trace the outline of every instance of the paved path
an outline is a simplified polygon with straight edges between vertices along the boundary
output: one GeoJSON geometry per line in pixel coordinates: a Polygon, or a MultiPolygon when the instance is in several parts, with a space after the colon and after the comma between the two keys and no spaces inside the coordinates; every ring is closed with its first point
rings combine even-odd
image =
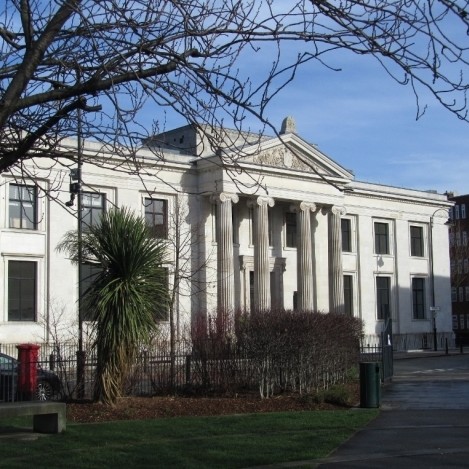
{"type": "Polygon", "coordinates": [[[376,419],[356,434],[329,457],[318,465],[321,469],[338,468],[409,468],[413,469],[452,468],[469,468],[469,355],[450,355],[441,357],[414,358],[395,361],[395,375],[392,382],[384,388],[381,404],[382,413],[376,419]]]}

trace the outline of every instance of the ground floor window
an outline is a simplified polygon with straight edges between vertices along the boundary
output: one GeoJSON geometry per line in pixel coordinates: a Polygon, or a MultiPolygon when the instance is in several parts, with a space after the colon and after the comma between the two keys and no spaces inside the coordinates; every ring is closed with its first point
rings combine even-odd
{"type": "Polygon", "coordinates": [[[8,261],[8,321],[36,321],[37,297],[37,263],[32,261],[8,261]]]}
{"type": "Polygon", "coordinates": [[[79,293],[82,300],[80,303],[81,313],[82,320],[87,321],[94,321],[96,318],[96,313],[92,305],[87,299],[86,296],[93,283],[95,282],[98,276],[102,270],[101,266],[96,264],[83,264],[80,266],[79,281],[79,293]]]}
{"type": "Polygon", "coordinates": [[[344,291],[344,313],[348,315],[353,316],[354,313],[353,308],[353,275],[344,275],[343,281],[344,291]]]}
{"type": "Polygon", "coordinates": [[[390,277],[378,276],[376,279],[377,308],[377,320],[384,320],[389,318],[391,313],[390,296],[390,289],[391,281],[390,277]]]}
{"type": "Polygon", "coordinates": [[[425,319],[425,279],[423,278],[414,277],[412,280],[412,289],[413,311],[413,319],[425,319]]]}

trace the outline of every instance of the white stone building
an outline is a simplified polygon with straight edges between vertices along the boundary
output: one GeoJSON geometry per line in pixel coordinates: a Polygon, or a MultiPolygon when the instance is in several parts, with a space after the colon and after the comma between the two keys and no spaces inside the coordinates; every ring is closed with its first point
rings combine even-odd
{"type": "MultiPolygon", "coordinates": [[[[176,225],[185,236],[177,256],[188,279],[181,289],[177,304],[179,331],[197,317],[220,310],[245,310],[274,307],[344,313],[363,318],[368,342],[380,334],[388,317],[392,318],[395,344],[399,347],[417,348],[430,341],[435,325],[440,340],[451,337],[451,297],[446,212],[452,205],[445,195],[355,181],[354,175],[297,135],[291,119],[285,119],[279,137],[238,136],[233,133],[213,134],[212,145],[190,125],[164,133],[147,142],[148,147],[137,155],[143,167],[139,176],[126,174],[125,169],[83,165],[83,222],[92,223],[102,211],[114,205],[131,207],[147,219],[156,232],[174,242],[176,225]],[[211,150],[214,140],[221,142],[215,152],[211,150]],[[164,154],[156,157],[156,148],[164,154]]],[[[19,180],[8,174],[1,175],[0,262],[0,343],[39,342],[50,340],[56,333],[77,335],[78,270],[56,247],[65,232],[77,228],[76,204],[67,210],[64,205],[69,199],[69,170],[60,165],[37,164],[35,181],[19,180]],[[60,203],[44,196],[43,189],[49,191],[60,203]]],[[[92,143],[86,143],[84,153],[112,158],[92,143]]]]}

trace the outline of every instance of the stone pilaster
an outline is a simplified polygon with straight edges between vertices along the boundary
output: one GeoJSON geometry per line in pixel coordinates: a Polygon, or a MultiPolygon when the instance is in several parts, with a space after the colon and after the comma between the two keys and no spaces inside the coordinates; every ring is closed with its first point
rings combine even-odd
{"type": "Polygon", "coordinates": [[[298,205],[292,205],[291,210],[297,213],[298,230],[297,235],[297,279],[298,301],[298,309],[301,311],[313,311],[314,307],[313,265],[312,243],[311,222],[311,212],[316,212],[316,205],[313,203],[302,202],[298,205]]]}
{"type": "Polygon", "coordinates": [[[254,308],[260,311],[270,309],[271,305],[270,280],[269,257],[268,220],[268,208],[274,206],[274,200],[269,197],[260,196],[256,199],[249,202],[249,206],[254,209],[254,280],[255,302],[254,308]]]}
{"type": "Polygon", "coordinates": [[[212,202],[217,204],[217,278],[218,282],[217,293],[217,304],[219,312],[226,314],[233,313],[235,304],[234,301],[234,273],[233,250],[232,204],[237,203],[239,199],[236,194],[222,193],[217,194],[213,194],[211,198],[212,202]]]}

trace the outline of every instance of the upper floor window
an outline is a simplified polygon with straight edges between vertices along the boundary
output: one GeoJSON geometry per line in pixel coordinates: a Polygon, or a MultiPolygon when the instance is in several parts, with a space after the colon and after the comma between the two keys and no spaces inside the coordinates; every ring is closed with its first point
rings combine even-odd
{"type": "Polygon", "coordinates": [[[82,209],[82,230],[90,229],[89,228],[98,224],[105,210],[105,194],[101,193],[83,192],[81,205],[82,209]]]}
{"type": "Polygon", "coordinates": [[[37,229],[37,192],[36,187],[16,184],[9,184],[9,228],[31,229],[32,230],[37,229]]]}
{"type": "Polygon", "coordinates": [[[460,207],[459,205],[455,205],[454,208],[454,218],[457,220],[461,219],[460,218],[460,207]]]}
{"type": "Polygon", "coordinates": [[[351,220],[347,218],[342,218],[341,221],[341,227],[342,247],[342,251],[345,252],[351,252],[352,250],[352,237],[351,224],[351,220]]]}
{"type": "Polygon", "coordinates": [[[8,321],[36,321],[36,302],[37,268],[37,263],[32,261],[9,261],[8,262],[8,321]]]}
{"type": "MultiPolygon", "coordinates": [[[[154,237],[167,239],[168,227],[167,200],[162,199],[144,198],[145,212],[145,219],[148,227],[154,237]]],[[[214,209],[216,213],[216,205],[214,209]]]]}
{"type": "Polygon", "coordinates": [[[291,212],[287,212],[285,215],[286,239],[286,243],[285,243],[287,247],[297,247],[297,218],[296,213],[291,212]]]}
{"type": "Polygon", "coordinates": [[[389,224],[381,222],[374,222],[375,238],[375,254],[390,254],[389,247],[389,224]]]}
{"type": "Polygon", "coordinates": [[[465,204],[461,204],[460,208],[461,210],[461,218],[464,219],[466,218],[466,209],[465,204]]]}
{"type": "Polygon", "coordinates": [[[412,280],[412,290],[413,312],[413,319],[425,319],[425,301],[424,303],[425,295],[425,279],[420,277],[413,277],[412,280]]]}
{"type": "Polygon", "coordinates": [[[423,232],[423,228],[419,226],[410,226],[411,249],[411,256],[423,257],[424,253],[423,232]]]}

